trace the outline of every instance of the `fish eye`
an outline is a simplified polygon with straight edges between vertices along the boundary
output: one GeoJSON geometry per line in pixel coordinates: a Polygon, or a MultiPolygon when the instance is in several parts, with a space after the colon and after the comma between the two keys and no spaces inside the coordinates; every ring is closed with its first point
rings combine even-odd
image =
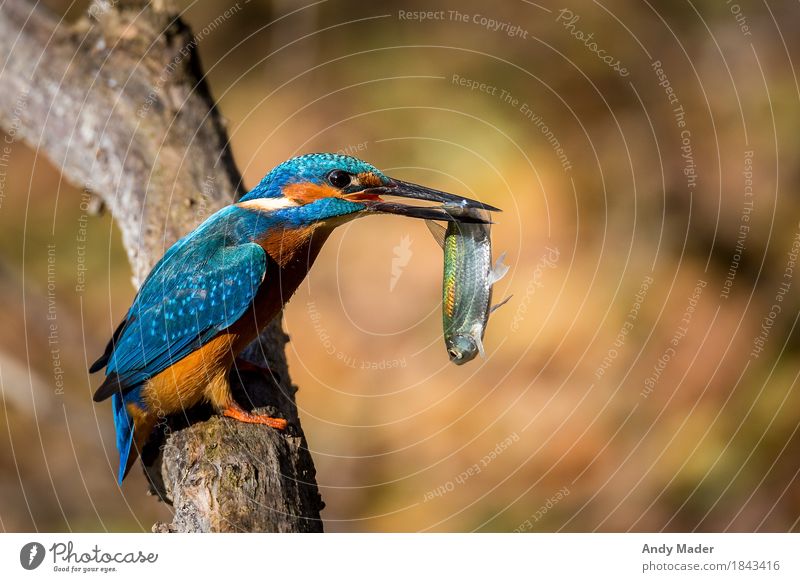
{"type": "Polygon", "coordinates": [[[342,170],[332,170],[328,175],[327,178],[330,184],[335,187],[341,189],[345,188],[351,184],[352,178],[350,174],[342,170]]]}

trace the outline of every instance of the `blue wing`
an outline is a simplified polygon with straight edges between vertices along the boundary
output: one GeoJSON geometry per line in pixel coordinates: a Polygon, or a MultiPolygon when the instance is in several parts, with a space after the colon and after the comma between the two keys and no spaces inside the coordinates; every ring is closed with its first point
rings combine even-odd
{"type": "Polygon", "coordinates": [[[200,347],[240,318],[251,304],[266,273],[266,254],[258,244],[250,242],[228,245],[224,232],[215,233],[205,229],[199,229],[172,247],[147,278],[105,355],[94,365],[105,363],[107,378],[95,394],[95,400],[100,401],[116,393],[125,394],[200,347]]]}

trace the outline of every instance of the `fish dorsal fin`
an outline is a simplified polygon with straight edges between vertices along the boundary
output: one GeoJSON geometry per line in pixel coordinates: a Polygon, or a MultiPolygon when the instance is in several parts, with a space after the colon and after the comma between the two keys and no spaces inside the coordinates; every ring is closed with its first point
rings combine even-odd
{"type": "Polygon", "coordinates": [[[513,296],[514,295],[510,295],[504,299],[499,303],[491,307],[489,311],[489,314],[493,313],[493,312],[507,303],[513,296]]]}
{"type": "Polygon", "coordinates": [[[509,269],[509,266],[504,264],[503,262],[506,256],[506,252],[503,252],[498,258],[494,266],[489,275],[489,285],[492,285],[503,278],[507,273],[509,269]]]}
{"type": "Polygon", "coordinates": [[[440,225],[430,220],[426,220],[425,222],[428,228],[436,241],[441,248],[444,248],[444,244],[446,229],[440,225]]]}

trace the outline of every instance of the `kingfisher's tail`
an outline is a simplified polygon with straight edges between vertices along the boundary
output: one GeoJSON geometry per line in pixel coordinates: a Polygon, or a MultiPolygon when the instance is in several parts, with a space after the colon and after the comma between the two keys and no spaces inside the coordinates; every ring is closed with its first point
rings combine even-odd
{"type": "Polygon", "coordinates": [[[116,443],[119,454],[118,482],[121,484],[140,454],[143,445],[153,428],[155,419],[153,415],[147,412],[144,403],[141,399],[141,387],[129,392],[123,396],[119,393],[113,393],[112,398],[112,403],[116,433],[116,443]]]}

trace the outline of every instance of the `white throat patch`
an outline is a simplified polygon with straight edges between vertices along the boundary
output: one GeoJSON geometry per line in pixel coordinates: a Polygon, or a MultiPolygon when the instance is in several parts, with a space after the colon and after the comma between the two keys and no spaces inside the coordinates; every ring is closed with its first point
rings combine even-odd
{"type": "Polygon", "coordinates": [[[242,202],[237,202],[236,204],[241,207],[265,212],[269,212],[291,207],[295,207],[300,206],[294,201],[285,197],[281,197],[279,198],[258,198],[242,202]]]}

